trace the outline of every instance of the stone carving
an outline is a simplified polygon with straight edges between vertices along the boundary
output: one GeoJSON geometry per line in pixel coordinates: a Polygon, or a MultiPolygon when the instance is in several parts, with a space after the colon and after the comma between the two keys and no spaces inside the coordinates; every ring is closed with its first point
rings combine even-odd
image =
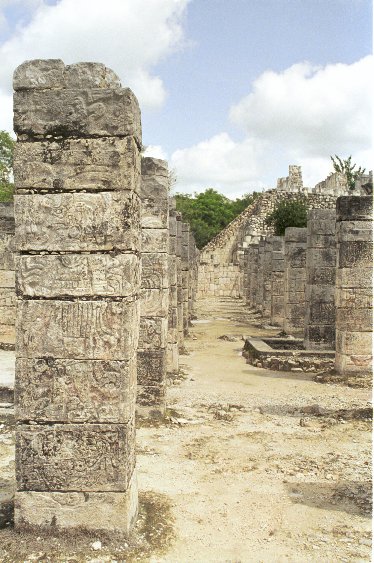
{"type": "Polygon", "coordinates": [[[9,349],[13,349],[15,341],[15,323],[16,311],[14,259],[14,217],[13,204],[9,203],[0,203],[0,348],[9,349]]]}

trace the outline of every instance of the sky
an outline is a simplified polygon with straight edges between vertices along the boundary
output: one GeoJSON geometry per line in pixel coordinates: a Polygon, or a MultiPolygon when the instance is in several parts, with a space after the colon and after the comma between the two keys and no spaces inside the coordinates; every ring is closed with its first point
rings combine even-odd
{"type": "Polygon", "coordinates": [[[372,170],[372,101],[373,96],[372,3],[368,0],[104,0],[0,0],[0,128],[12,132],[12,73],[19,63],[31,58],[61,58],[67,64],[82,61],[101,61],[118,73],[124,86],[131,87],[139,100],[142,112],[143,140],[147,155],[167,159],[176,177],[175,191],[189,193],[199,192],[211,187],[232,198],[257,190],[276,186],[277,177],[288,176],[288,164],[302,165],[304,185],[311,187],[326,177],[332,170],[330,155],[350,156],[360,165],[372,170]]]}

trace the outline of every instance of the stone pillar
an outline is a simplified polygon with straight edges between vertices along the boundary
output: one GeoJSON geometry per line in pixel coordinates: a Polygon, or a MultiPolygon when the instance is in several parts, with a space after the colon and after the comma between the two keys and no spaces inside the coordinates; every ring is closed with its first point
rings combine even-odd
{"type": "Polygon", "coordinates": [[[335,210],[323,209],[316,209],[308,211],[306,266],[307,271],[306,278],[306,297],[304,347],[311,350],[335,349],[335,287],[336,253],[335,232],[336,214],[335,210]]]}
{"type": "Polygon", "coordinates": [[[256,282],[256,310],[262,314],[263,310],[264,288],[264,262],[265,244],[265,240],[261,239],[259,242],[258,253],[257,269],[256,282]]]}
{"type": "Polygon", "coordinates": [[[336,227],[337,243],[336,302],[336,362],[335,366],[338,373],[345,374],[369,374],[372,366],[372,224],[373,203],[371,196],[342,196],[337,199],[337,223],[336,227]]]}
{"type": "Polygon", "coordinates": [[[178,333],[178,312],[177,289],[177,258],[176,254],[177,238],[177,225],[175,205],[175,200],[170,197],[169,202],[170,209],[169,214],[169,256],[168,260],[169,264],[169,304],[168,327],[168,344],[167,367],[167,372],[174,374],[178,373],[179,369],[178,333]]]}
{"type": "Polygon", "coordinates": [[[169,242],[169,222],[168,191],[169,179],[167,163],[162,160],[143,156],[141,163],[142,176],[141,189],[142,214],[141,223],[143,240],[142,251],[142,262],[139,347],[137,355],[138,379],[137,410],[139,414],[150,415],[163,415],[166,407],[166,376],[169,299],[169,279],[168,264],[169,242]],[[151,242],[157,240],[157,245],[151,242]]]}
{"type": "Polygon", "coordinates": [[[15,410],[16,414],[16,464],[15,525],[66,528],[106,529],[129,533],[137,514],[137,492],[135,470],[135,437],[136,351],[138,346],[140,270],[140,202],[139,198],[141,130],[138,102],[130,89],[122,88],[116,75],[102,64],[84,63],[66,66],[59,60],[35,60],[26,62],[16,69],[14,76],[14,128],[18,137],[14,164],[15,186],[15,229],[17,297],[15,410]]]}
{"type": "Polygon", "coordinates": [[[284,331],[295,336],[303,336],[304,332],[305,304],[306,270],[306,256],[307,228],[288,227],[285,232],[285,308],[284,331]]]}
{"type": "Polygon", "coordinates": [[[15,319],[16,303],[14,261],[14,212],[13,203],[0,203],[0,349],[13,350],[15,343],[15,319]]]}
{"type": "Polygon", "coordinates": [[[249,272],[248,277],[249,277],[248,284],[248,297],[247,302],[250,307],[256,309],[257,307],[257,281],[258,267],[259,247],[259,243],[255,244],[251,244],[249,248],[248,267],[249,272]]]}
{"type": "Polygon", "coordinates": [[[263,317],[270,319],[271,315],[271,308],[272,286],[272,253],[273,249],[272,244],[272,237],[268,235],[265,239],[265,243],[263,261],[263,317]]]}
{"type": "Polygon", "coordinates": [[[271,266],[272,270],[271,275],[271,324],[277,326],[283,327],[285,315],[285,260],[284,237],[276,236],[271,237],[272,247],[272,262],[271,266]]]}
{"type": "Polygon", "coordinates": [[[194,235],[190,230],[189,235],[189,276],[188,299],[188,316],[189,322],[193,315],[194,309],[194,305],[196,292],[197,270],[197,252],[194,235]]]}
{"type": "Polygon", "coordinates": [[[177,212],[176,214],[177,228],[176,247],[177,267],[177,302],[178,324],[178,346],[179,352],[181,355],[184,351],[184,318],[183,295],[182,270],[182,218],[181,213],[177,212]]]}
{"type": "Polygon", "coordinates": [[[181,258],[182,280],[182,289],[183,311],[183,328],[184,336],[187,336],[189,331],[189,240],[190,228],[187,223],[182,222],[182,251],[181,258]]]}
{"type": "Polygon", "coordinates": [[[246,304],[248,303],[249,281],[249,262],[250,248],[251,247],[247,246],[243,248],[243,259],[241,267],[242,267],[243,273],[243,292],[242,297],[246,304]]]}

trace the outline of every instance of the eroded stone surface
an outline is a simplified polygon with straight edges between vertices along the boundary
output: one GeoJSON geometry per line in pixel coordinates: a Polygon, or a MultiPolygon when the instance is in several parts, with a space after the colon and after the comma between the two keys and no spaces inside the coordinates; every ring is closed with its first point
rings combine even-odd
{"type": "Polygon", "coordinates": [[[47,491],[122,491],[127,489],[134,468],[135,454],[128,455],[134,448],[135,421],[131,420],[126,424],[105,424],[67,425],[55,424],[46,426],[42,425],[24,425],[19,427],[16,437],[16,475],[18,490],[47,491]]]}
{"type": "Polygon", "coordinates": [[[15,214],[17,227],[15,237],[15,244],[20,251],[37,251],[42,250],[60,252],[68,251],[127,250],[139,250],[139,238],[140,204],[139,198],[132,192],[103,192],[93,194],[83,193],[32,195],[15,195],[15,214]]]}

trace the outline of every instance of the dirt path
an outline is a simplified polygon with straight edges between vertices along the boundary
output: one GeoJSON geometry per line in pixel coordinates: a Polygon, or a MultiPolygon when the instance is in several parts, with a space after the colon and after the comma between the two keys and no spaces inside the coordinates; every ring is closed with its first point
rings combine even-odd
{"type": "MultiPolygon", "coordinates": [[[[0,530],[0,561],[88,561],[99,563],[106,561],[141,561],[155,563],[201,563],[370,562],[371,436],[370,422],[365,420],[347,420],[337,417],[337,410],[366,408],[371,397],[369,390],[315,383],[309,375],[272,372],[247,365],[241,355],[242,335],[272,335],[275,331],[261,329],[240,301],[222,300],[218,302],[204,301],[197,309],[198,318],[186,343],[190,355],[181,357],[184,379],[176,379],[168,391],[168,421],[157,426],[141,426],[138,430],[138,479],[141,496],[141,519],[143,526],[129,551],[117,542],[116,550],[105,538],[77,539],[76,545],[58,538],[39,542],[30,536],[23,537],[24,550],[18,551],[20,543],[11,530],[0,530]],[[90,549],[92,539],[102,539],[103,547],[99,554],[90,549]],[[223,334],[235,338],[228,340],[219,339],[223,334]],[[149,545],[147,549],[142,548],[144,537],[149,545]],[[31,558],[21,557],[20,553],[28,553],[31,558]]],[[[12,429],[5,426],[0,443],[0,486],[2,479],[10,494],[14,484],[12,429]]]]}
{"type": "Polygon", "coordinates": [[[370,394],[367,390],[315,383],[309,376],[270,372],[247,365],[241,355],[242,341],[222,341],[218,336],[272,333],[247,325],[250,319],[240,301],[222,300],[218,303],[206,301],[198,309],[198,318],[187,344],[191,355],[182,357],[182,367],[187,377],[180,385],[174,385],[169,391],[169,403],[183,420],[172,427],[142,428],[138,434],[139,449],[138,462],[140,487],[164,493],[171,499],[175,522],[175,542],[167,553],[151,561],[174,562],[240,562],[370,561],[370,468],[371,428],[367,421],[339,421],[333,416],[337,409],[367,407],[370,394]],[[325,415],[317,417],[299,411],[317,404],[325,415]]]}

